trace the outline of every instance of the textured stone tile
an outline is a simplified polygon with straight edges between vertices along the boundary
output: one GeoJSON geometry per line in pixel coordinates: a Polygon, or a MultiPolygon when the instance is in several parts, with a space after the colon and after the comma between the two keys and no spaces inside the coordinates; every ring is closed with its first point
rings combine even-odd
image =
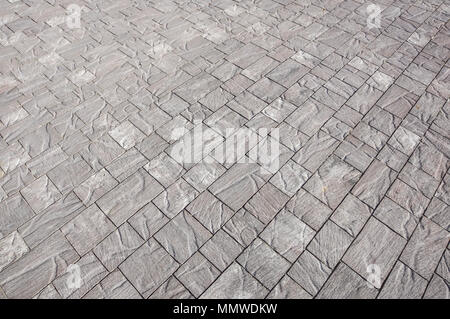
{"type": "Polygon", "coordinates": [[[61,194],[53,183],[49,180],[47,176],[42,176],[21,191],[24,198],[28,203],[34,211],[35,213],[39,213],[48,207],[60,198],[61,198],[61,194]]]}
{"type": "Polygon", "coordinates": [[[200,192],[204,191],[227,170],[215,160],[208,156],[205,160],[197,164],[184,174],[183,177],[187,182],[200,192]]]}
{"type": "Polygon", "coordinates": [[[419,218],[415,216],[400,206],[389,198],[385,197],[381,202],[374,212],[374,216],[392,229],[406,239],[409,239],[418,223],[419,218]]]}
{"type": "Polygon", "coordinates": [[[397,149],[403,153],[407,155],[411,155],[418,143],[419,143],[420,137],[403,127],[399,127],[388,141],[389,144],[397,149]]]}
{"type": "Polygon", "coordinates": [[[343,141],[337,148],[334,152],[334,154],[357,169],[361,171],[365,171],[372,161],[376,155],[377,151],[371,147],[354,137],[350,135],[346,137],[343,141]]]}
{"type": "Polygon", "coordinates": [[[182,283],[192,292],[195,297],[200,296],[213,282],[219,275],[220,271],[204,257],[200,254],[196,253],[184,264],[176,271],[175,275],[180,281],[182,283]]]}
{"type": "Polygon", "coordinates": [[[183,167],[180,165],[164,152],[153,159],[147,164],[144,167],[150,175],[151,175],[161,184],[165,187],[168,187],[180,177],[185,172],[183,167]]]}
{"type": "Polygon", "coordinates": [[[418,275],[413,271],[402,263],[398,261],[388,278],[385,284],[377,298],[380,299],[420,299],[425,291],[427,285],[427,281],[418,275]]]}
{"type": "Polygon", "coordinates": [[[356,183],[360,177],[361,173],[337,157],[332,155],[308,181],[304,186],[304,189],[308,191],[313,195],[329,206],[331,209],[335,209],[350,190],[356,183]]]}
{"type": "Polygon", "coordinates": [[[18,229],[19,232],[29,247],[33,248],[65,224],[71,220],[85,209],[85,207],[77,196],[73,192],[64,196],[55,203],[39,214],[35,216],[18,229]]]}
{"type": "Polygon", "coordinates": [[[334,112],[332,109],[322,104],[310,99],[306,102],[285,120],[289,124],[309,136],[314,135],[327,120],[330,119],[334,112]]]}
{"type": "Polygon", "coordinates": [[[125,121],[118,126],[113,129],[109,133],[114,140],[125,149],[127,150],[134,146],[134,145],[142,140],[146,136],[142,132],[135,127],[131,122],[125,121]]]}
{"type": "Polygon", "coordinates": [[[94,141],[81,151],[81,154],[91,167],[95,169],[95,170],[99,170],[112,162],[126,151],[115,141],[108,135],[106,134],[99,138],[94,141]]]}
{"type": "Polygon", "coordinates": [[[330,268],[334,268],[339,262],[345,252],[353,240],[352,236],[351,236],[332,221],[328,221],[314,237],[308,246],[308,250],[316,256],[330,268]]]}
{"type": "MultiPolygon", "coordinates": [[[[410,186],[416,191],[420,192],[420,194],[429,198],[432,198],[435,192],[439,185],[439,182],[431,176],[426,173],[418,168],[414,166],[407,162],[399,175],[399,178],[410,186]]],[[[446,192],[442,191],[442,195],[446,192]]]]}
{"type": "Polygon", "coordinates": [[[243,69],[245,69],[265,55],[266,51],[259,47],[253,44],[248,44],[235,51],[227,57],[227,60],[243,69]]]}
{"type": "Polygon", "coordinates": [[[360,277],[351,269],[341,262],[323,287],[317,296],[318,299],[375,299],[378,290],[369,287],[367,282],[360,277]]]}
{"type": "Polygon", "coordinates": [[[276,98],[280,97],[285,90],[282,86],[271,80],[267,78],[263,78],[251,86],[248,91],[254,95],[267,103],[272,103],[276,98]]]}
{"type": "Polygon", "coordinates": [[[450,205],[450,174],[447,173],[439,187],[436,192],[435,196],[444,202],[448,205],[450,205]]]}
{"type": "Polygon", "coordinates": [[[30,157],[23,147],[19,143],[10,144],[6,149],[1,152],[0,159],[0,166],[5,173],[7,173],[24,164],[30,159],[30,157]]]}
{"type": "MultiPolygon", "coordinates": [[[[180,179],[173,184],[167,189],[158,195],[153,201],[153,202],[167,217],[172,218],[185,208],[198,194],[198,193],[195,189],[182,179],[180,179]]],[[[149,190],[154,191],[151,187],[149,190]]]]}
{"type": "Polygon", "coordinates": [[[352,133],[352,135],[360,140],[369,146],[378,151],[380,151],[385,144],[388,140],[388,136],[381,132],[364,123],[365,122],[360,122],[357,126],[352,133]]]}
{"type": "Polygon", "coordinates": [[[74,264],[69,265],[65,273],[56,279],[53,283],[60,295],[64,298],[79,299],[98,283],[107,275],[107,271],[94,254],[91,252],[84,256],[74,264]],[[78,275],[73,270],[75,266],[79,271],[80,278],[75,277],[78,275]],[[77,288],[77,280],[80,280],[81,285],[77,288]]]}
{"type": "Polygon", "coordinates": [[[261,240],[262,239],[277,252],[283,256],[291,262],[294,262],[303,251],[313,237],[315,232],[311,228],[301,221],[291,213],[283,209],[269,224],[260,235],[261,240]]]}
{"type": "Polygon", "coordinates": [[[237,96],[234,100],[230,101],[227,105],[233,110],[249,120],[256,114],[262,110],[268,105],[265,102],[252,94],[245,91],[237,96]]]}
{"type": "Polygon", "coordinates": [[[312,295],[316,295],[327,279],[331,273],[332,270],[329,268],[313,255],[309,251],[305,251],[292,266],[288,273],[289,276],[303,287],[306,291],[312,295]]]}
{"type": "Polygon", "coordinates": [[[119,183],[109,174],[109,172],[104,169],[100,171],[93,175],[76,188],[74,190],[75,194],[81,199],[86,206],[89,206],[111,190],[119,183]]]}
{"type": "Polygon", "coordinates": [[[422,219],[404,250],[400,258],[400,260],[420,275],[429,280],[431,277],[434,270],[438,264],[443,253],[448,243],[449,237],[449,233],[427,218],[422,218],[422,219]]]}
{"type": "Polygon", "coordinates": [[[222,273],[216,281],[202,294],[201,298],[208,299],[249,299],[262,298],[268,294],[268,290],[265,288],[242,267],[238,263],[233,263],[226,271],[222,273]]]}
{"type": "Polygon", "coordinates": [[[53,169],[49,171],[47,175],[54,184],[62,194],[66,194],[71,191],[92,175],[94,173],[92,169],[86,161],[82,157],[78,156],[73,157],[68,159],[53,169]]]}
{"type": "Polygon", "coordinates": [[[60,295],[52,284],[50,284],[36,295],[32,298],[35,299],[44,299],[49,300],[58,299],[62,299],[61,295],[60,295]]]}
{"type": "Polygon", "coordinates": [[[296,162],[311,172],[316,171],[329,156],[339,145],[339,141],[324,132],[320,131],[308,140],[308,142],[291,158],[296,162]]]}
{"type": "MultiPolygon", "coordinates": [[[[185,134],[192,129],[194,125],[182,116],[178,115],[171,120],[167,123],[159,128],[156,132],[162,138],[169,143],[172,143],[178,140],[185,134]]],[[[154,156],[149,157],[143,149],[138,148],[144,155],[150,159],[157,155],[165,148],[161,142],[157,137],[148,140],[144,139],[142,144],[148,144],[143,147],[148,150],[147,152],[152,152],[151,148],[156,144],[157,148],[154,152],[157,151],[156,153],[149,153],[154,156]]],[[[151,137],[152,135],[148,136],[151,137]]]]}
{"type": "Polygon", "coordinates": [[[190,292],[172,275],[168,280],[159,287],[148,299],[190,299],[194,298],[190,292]]]}
{"type": "Polygon", "coordinates": [[[276,82],[282,85],[287,88],[291,87],[295,83],[307,73],[308,73],[309,69],[303,65],[291,59],[289,59],[279,65],[268,74],[267,73],[267,77],[276,82]]]}
{"type": "Polygon", "coordinates": [[[141,209],[128,220],[128,221],[139,234],[143,238],[146,240],[153,236],[160,228],[166,224],[169,220],[154,204],[150,202],[141,209]]]}
{"type": "Polygon", "coordinates": [[[289,197],[281,192],[277,188],[270,184],[266,184],[249,200],[245,206],[245,209],[256,217],[262,222],[266,225],[276,215],[289,199],[289,197]]]}
{"type": "Polygon", "coordinates": [[[372,210],[369,206],[365,204],[352,194],[348,194],[332,215],[331,220],[335,222],[339,226],[346,231],[352,236],[355,237],[363,227],[365,223],[369,218],[372,212],[372,210]]]}
{"type": "Polygon", "coordinates": [[[123,154],[117,159],[107,166],[106,169],[112,176],[120,182],[123,182],[127,178],[134,173],[141,167],[147,163],[147,159],[137,150],[134,147],[123,154]]]}
{"type": "Polygon", "coordinates": [[[18,232],[14,232],[9,235],[1,239],[0,240],[0,273],[4,269],[10,264],[19,259],[29,251],[28,247],[21,236],[18,232]]]}
{"type": "Polygon", "coordinates": [[[188,211],[199,221],[212,233],[217,232],[228,220],[234,213],[232,210],[221,202],[208,191],[205,191],[187,206],[186,209],[188,211]]]}
{"type": "MultiPolygon", "coordinates": [[[[199,100],[199,102],[207,107],[212,111],[216,111],[223,106],[234,97],[229,93],[223,89],[219,87],[205,96],[205,97],[199,100]]],[[[251,77],[243,73],[245,75],[251,79],[251,77]]]]}
{"type": "Polygon", "coordinates": [[[218,87],[220,83],[217,79],[207,73],[202,73],[197,76],[189,80],[179,87],[173,91],[176,94],[180,97],[185,101],[191,104],[196,102],[218,87]]]}
{"type": "Polygon", "coordinates": [[[291,212],[313,229],[316,230],[320,229],[321,227],[332,213],[332,210],[327,206],[310,194],[302,189],[286,204],[286,209],[291,212]]]}
{"type": "Polygon", "coordinates": [[[257,81],[268,73],[273,69],[279,65],[279,63],[275,60],[270,57],[266,56],[263,56],[263,57],[243,70],[242,73],[245,76],[254,81],[257,81]]]}
{"type": "Polygon", "coordinates": [[[120,271],[117,270],[111,273],[85,295],[82,297],[85,299],[140,299],[142,298],[133,286],[127,280],[120,271]]]}
{"type": "Polygon", "coordinates": [[[94,254],[98,257],[102,264],[111,272],[122,262],[145,242],[132,227],[127,223],[125,223],[107,237],[93,250],[94,254]]]}
{"type": "Polygon", "coordinates": [[[450,257],[450,251],[448,248],[444,253],[435,272],[443,278],[448,281],[450,278],[450,265],[449,261],[450,257]]]}
{"type": "Polygon", "coordinates": [[[384,195],[387,191],[394,180],[396,176],[395,172],[393,171],[387,166],[378,160],[374,160],[372,163],[355,186],[352,191],[352,193],[365,203],[374,208],[381,200],[384,195]]]}
{"type": "Polygon", "coordinates": [[[170,116],[160,109],[156,107],[151,108],[142,110],[137,113],[133,114],[129,117],[129,121],[137,128],[143,132],[144,134],[148,136],[170,120],[170,116]]]}
{"type": "Polygon", "coordinates": [[[376,265],[380,271],[380,283],[383,283],[401,252],[407,241],[395,233],[382,223],[371,217],[360,233],[347,251],[342,260],[364,278],[368,279],[371,274],[370,269],[370,265],[376,265]]]}
{"type": "Polygon", "coordinates": [[[290,263],[289,263],[274,251],[267,244],[257,238],[250,246],[245,249],[243,253],[239,256],[237,260],[243,267],[266,287],[270,289],[274,287],[288,269],[290,267],[290,263]]]}
{"type": "Polygon", "coordinates": [[[382,95],[382,92],[376,88],[367,84],[365,84],[359,88],[353,96],[347,101],[346,105],[359,112],[362,114],[366,114],[382,95]]]}
{"type": "Polygon", "coordinates": [[[430,200],[424,196],[420,193],[416,191],[402,181],[397,179],[392,185],[387,195],[391,199],[417,217],[420,218],[423,214],[430,200]]]}
{"type": "Polygon", "coordinates": [[[10,298],[31,298],[42,289],[52,282],[55,278],[64,273],[68,265],[78,260],[79,256],[69,243],[64,237],[62,233],[58,231],[50,237],[21,258],[21,259],[9,266],[0,273],[0,284],[6,295],[10,298]]]}
{"type": "Polygon", "coordinates": [[[245,247],[249,245],[258,235],[264,228],[264,224],[251,214],[244,209],[241,209],[225,224],[223,229],[235,239],[240,244],[245,247]]]}
{"type": "Polygon", "coordinates": [[[155,133],[147,137],[140,143],[135,147],[148,159],[151,160],[165,150],[169,145],[164,139],[155,133]]]}
{"type": "Polygon", "coordinates": [[[155,237],[161,244],[178,262],[183,263],[191,256],[212,236],[205,228],[188,213],[183,211],[162,228],[155,236],[155,237]]]}
{"type": "Polygon", "coordinates": [[[68,223],[63,226],[61,230],[65,236],[74,247],[80,255],[83,255],[92,249],[106,237],[110,233],[114,230],[114,226],[110,220],[106,217],[96,205],[92,205],[68,223]]]}
{"type": "Polygon", "coordinates": [[[32,218],[34,214],[31,208],[23,198],[22,196],[19,195],[12,197],[0,202],[0,211],[2,212],[0,215],[0,238],[2,238],[7,235],[8,235],[14,231],[20,226],[32,218]]]}
{"type": "Polygon", "coordinates": [[[137,250],[126,260],[118,267],[124,275],[143,297],[147,297],[157,290],[159,286],[165,282],[172,274],[177,269],[179,265],[163,248],[160,244],[153,239],[151,239],[137,250]]]}
{"type": "Polygon", "coordinates": [[[208,260],[212,262],[215,267],[222,271],[224,271],[235,259],[242,251],[242,247],[229,235],[225,231],[221,229],[208,241],[204,245],[200,250],[200,251],[208,260]]]}
{"type": "Polygon", "coordinates": [[[310,173],[305,169],[292,160],[289,160],[270,180],[271,183],[285,194],[289,196],[293,196],[302,186],[307,180],[310,176],[310,173]]]}
{"type": "Polygon", "coordinates": [[[236,163],[209,187],[210,192],[235,211],[240,209],[257,191],[267,181],[268,177],[259,165],[254,163],[236,163]]]}

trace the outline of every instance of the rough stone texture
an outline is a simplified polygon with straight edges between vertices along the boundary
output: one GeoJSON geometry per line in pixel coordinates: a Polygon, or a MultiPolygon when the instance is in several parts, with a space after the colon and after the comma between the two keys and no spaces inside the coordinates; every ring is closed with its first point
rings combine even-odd
{"type": "Polygon", "coordinates": [[[70,22],[70,1],[0,0],[0,298],[135,298],[450,298],[449,271],[450,191],[449,12],[448,1],[372,0],[372,4],[380,7],[380,27],[373,27],[364,1],[323,0],[201,1],[85,0],[73,1],[82,9],[78,26],[70,22]],[[81,287],[73,288],[73,267],[81,269],[81,287]]]}

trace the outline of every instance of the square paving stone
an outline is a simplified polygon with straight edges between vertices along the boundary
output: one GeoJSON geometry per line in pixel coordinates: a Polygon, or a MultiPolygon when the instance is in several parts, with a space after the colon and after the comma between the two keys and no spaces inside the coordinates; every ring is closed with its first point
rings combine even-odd
{"type": "Polygon", "coordinates": [[[242,251],[242,247],[229,235],[225,231],[221,229],[209,240],[208,240],[200,250],[201,253],[209,260],[220,270],[223,271],[229,266],[242,251]]]}
{"type": "Polygon", "coordinates": [[[47,176],[42,176],[21,191],[22,195],[29,204],[36,214],[41,212],[52,204],[60,198],[61,198],[61,194],[56,187],[52,182],[47,176]]]}

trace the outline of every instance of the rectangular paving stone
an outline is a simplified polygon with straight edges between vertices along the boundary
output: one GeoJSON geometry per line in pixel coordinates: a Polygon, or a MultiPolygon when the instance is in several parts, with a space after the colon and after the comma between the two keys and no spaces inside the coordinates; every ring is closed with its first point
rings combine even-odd
{"type": "Polygon", "coordinates": [[[274,288],[269,294],[266,298],[269,299],[312,299],[311,295],[306,292],[303,288],[290,278],[286,275],[274,288]]]}
{"type": "Polygon", "coordinates": [[[311,99],[306,102],[287,118],[286,121],[289,124],[309,136],[314,135],[327,120],[329,120],[334,113],[334,110],[322,104],[311,99]]]}
{"type": "Polygon", "coordinates": [[[114,230],[114,226],[112,223],[95,204],[86,209],[76,217],[68,223],[64,225],[61,229],[62,232],[69,241],[74,247],[80,255],[83,255],[92,249],[114,230]]]}
{"type": "Polygon", "coordinates": [[[151,239],[134,252],[126,261],[119,266],[119,268],[124,275],[142,296],[147,297],[150,295],[167,279],[175,272],[179,265],[163,248],[160,244],[153,239],[151,239]]]}
{"type": "Polygon", "coordinates": [[[375,208],[389,188],[393,182],[397,174],[387,166],[378,160],[374,160],[371,164],[358,182],[353,188],[352,193],[365,203],[369,205],[370,207],[375,208]]]}
{"type": "Polygon", "coordinates": [[[181,283],[175,276],[172,276],[162,284],[148,299],[193,299],[194,297],[181,283]]]}
{"type": "Polygon", "coordinates": [[[400,258],[400,260],[420,275],[428,280],[430,279],[434,270],[438,264],[447,244],[448,244],[449,236],[448,232],[443,229],[427,218],[423,218],[414,232],[410,240],[404,250],[400,258]]]}
{"type": "Polygon", "coordinates": [[[379,269],[379,273],[380,279],[379,284],[383,283],[406,244],[406,240],[375,219],[371,217],[358,236],[347,251],[342,260],[364,278],[368,279],[372,273],[369,266],[374,265],[373,269],[379,269]]]}
{"type": "Polygon", "coordinates": [[[0,283],[6,295],[10,298],[31,298],[42,289],[52,282],[55,278],[64,273],[68,265],[78,260],[79,256],[69,243],[64,237],[62,233],[58,231],[27,254],[4,270],[0,274],[0,283]]]}
{"type": "Polygon", "coordinates": [[[310,177],[310,173],[300,165],[290,159],[270,180],[270,184],[271,183],[285,194],[289,196],[295,195],[296,193],[308,179],[310,177]]]}
{"type": "Polygon", "coordinates": [[[280,97],[285,90],[282,86],[271,80],[267,78],[263,78],[251,86],[248,91],[262,100],[267,103],[272,103],[276,98],[280,97]]]}
{"type": "Polygon", "coordinates": [[[287,88],[291,87],[295,83],[306,74],[309,70],[308,68],[295,61],[291,59],[289,59],[279,65],[269,73],[268,72],[267,77],[276,82],[282,85],[287,88]]]}
{"type": "Polygon", "coordinates": [[[184,174],[183,177],[186,181],[200,192],[205,190],[227,170],[215,160],[208,156],[205,160],[197,164],[184,174]]]}
{"type": "Polygon", "coordinates": [[[127,150],[134,146],[134,145],[142,140],[146,136],[129,121],[124,121],[118,126],[109,132],[110,136],[125,149],[127,150]]]}
{"type": "Polygon", "coordinates": [[[430,200],[424,196],[420,193],[416,191],[402,181],[398,179],[392,184],[390,189],[387,194],[388,197],[404,208],[417,217],[420,218],[423,214],[430,200]]]}
{"type": "Polygon", "coordinates": [[[241,246],[229,235],[222,229],[221,229],[209,240],[201,247],[200,251],[208,260],[212,262],[214,266],[218,268],[220,271],[224,271],[235,259],[243,250],[241,246]]]}
{"type": "Polygon", "coordinates": [[[245,69],[258,60],[263,57],[266,53],[266,51],[259,47],[253,44],[248,44],[235,51],[227,57],[227,60],[243,69],[245,69]]]}

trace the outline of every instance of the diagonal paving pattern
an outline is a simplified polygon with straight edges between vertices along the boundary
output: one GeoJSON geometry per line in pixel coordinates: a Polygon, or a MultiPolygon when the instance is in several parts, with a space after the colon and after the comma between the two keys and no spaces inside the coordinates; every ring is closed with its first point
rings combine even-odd
{"type": "Polygon", "coordinates": [[[450,63],[450,2],[446,0],[254,0],[63,0],[0,0],[0,298],[450,298],[450,189],[450,63]],[[261,158],[261,149],[278,144],[279,156],[269,163],[261,158]],[[223,146],[245,150],[237,154],[222,154],[223,146]],[[178,155],[192,146],[191,162],[178,155]],[[195,143],[202,137],[199,150],[195,143]]]}

